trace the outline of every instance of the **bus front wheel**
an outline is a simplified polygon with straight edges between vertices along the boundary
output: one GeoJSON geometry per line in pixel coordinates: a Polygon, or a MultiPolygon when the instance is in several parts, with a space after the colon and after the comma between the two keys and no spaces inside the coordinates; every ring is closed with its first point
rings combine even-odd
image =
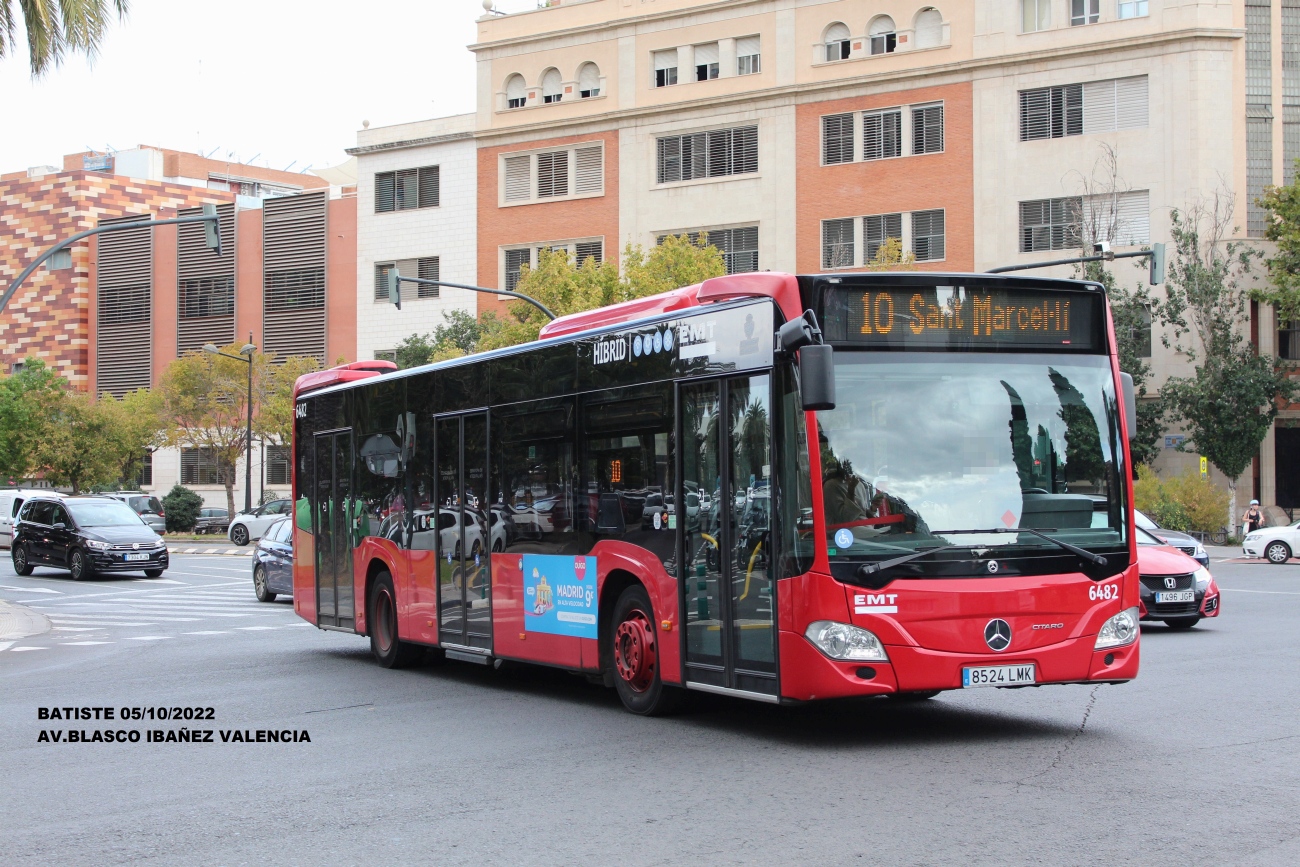
{"type": "Polygon", "coordinates": [[[632,585],[623,590],[615,605],[608,633],[606,660],[612,666],[615,688],[626,709],[638,715],[653,716],[670,713],[680,705],[683,690],[664,684],[660,678],[658,641],[651,603],[645,589],[639,585],[632,585]]]}
{"type": "Polygon", "coordinates": [[[394,590],[391,576],[386,570],[376,575],[371,589],[368,620],[371,651],[377,662],[385,668],[403,668],[418,662],[423,652],[423,647],[399,640],[394,590]]]}

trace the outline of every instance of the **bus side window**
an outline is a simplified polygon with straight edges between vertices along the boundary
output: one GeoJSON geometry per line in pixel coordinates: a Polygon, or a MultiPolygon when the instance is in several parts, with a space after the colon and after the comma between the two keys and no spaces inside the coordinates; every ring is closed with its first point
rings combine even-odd
{"type": "Polygon", "coordinates": [[[506,551],[514,553],[585,554],[590,548],[590,536],[578,533],[578,506],[575,493],[577,483],[574,456],[574,398],[563,398],[509,406],[492,410],[490,437],[492,454],[489,493],[491,509],[497,516],[506,551]]]}
{"type": "Polygon", "coordinates": [[[585,527],[597,540],[616,539],[645,548],[661,560],[671,575],[674,570],[675,530],[679,521],[698,521],[698,492],[688,491],[686,503],[679,504],[673,475],[672,434],[672,386],[658,385],[607,391],[586,395],[583,400],[583,470],[579,490],[580,509],[585,527]]]}

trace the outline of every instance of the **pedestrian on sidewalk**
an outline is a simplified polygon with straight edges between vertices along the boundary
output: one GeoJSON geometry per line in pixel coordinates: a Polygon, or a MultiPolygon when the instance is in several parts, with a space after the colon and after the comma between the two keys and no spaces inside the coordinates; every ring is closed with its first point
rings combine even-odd
{"type": "Polygon", "coordinates": [[[1243,514],[1242,518],[1244,533],[1248,533],[1254,530],[1260,529],[1264,524],[1264,516],[1257,499],[1252,499],[1248,508],[1243,514]]]}

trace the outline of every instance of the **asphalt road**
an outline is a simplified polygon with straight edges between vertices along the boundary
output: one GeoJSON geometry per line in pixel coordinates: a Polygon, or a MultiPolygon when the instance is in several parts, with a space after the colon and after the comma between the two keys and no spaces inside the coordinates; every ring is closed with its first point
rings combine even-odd
{"type": "Polygon", "coordinates": [[[641,720],[622,711],[615,695],[564,673],[534,668],[496,671],[462,662],[391,673],[370,663],[365,639],[317,630],[297,620],[289,604],[254,602],[247,558],[179,556],[163,581],[116,579],[77,584],[50,570],[19,579],[0,557],[0,598],[43,612],[56,628],[0,650],[0,864],[732,864],[1300,864],[1299,640],[1300,565],[1211,564],[1225,592],[1224,614],[1187,633],[1144,627],[1142,675],[1129,685],[953,692],[916,706],[871,699],[784,709],[710,697],[693,711],[669,719],[641,720]],[[185,728],[308,731],[310,743],[40,743],[41,730],[124,728],[178,730],[185,728]],[[214,722],[71,722],[38,720],[39,707],[212,707],[214,722]]]}

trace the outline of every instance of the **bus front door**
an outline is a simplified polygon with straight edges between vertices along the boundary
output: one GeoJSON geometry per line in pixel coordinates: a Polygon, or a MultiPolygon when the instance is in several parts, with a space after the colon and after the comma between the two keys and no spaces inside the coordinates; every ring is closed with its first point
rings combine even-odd
{"type": "Polygon", "coordinates": [[[489,565],[490,542],[488,515],[490,501],[487,490],[487,414],[480,412],[435,419],[436,485],[435,497],[439,576],[439,643],[483,650],[491,650],[491,619],[489,565]]]}
{"type": "Polygon", "coordinates": [[[679,387],[681,484],[675,510],[681,550],[683,596],[681,602],[686,631],[685,678],[689,686],[707,690],[734,690],[774,697],[778,695],[775,620],[775,582],[771,573],[771,379],[769,374],[683,384],[679,387]]]}
{"type": "Polygon", "coordinates": [[[315,565],[318,625],[348,629],[355,628],[355,609],[353,591],[353,526],[360,513],[352,514],[361,506],[352,500],[350,487],[353,458],[353,438],[351,429],[315,435],[315,467],[316,479],[314,527],[316,561],[315,565]]]}

